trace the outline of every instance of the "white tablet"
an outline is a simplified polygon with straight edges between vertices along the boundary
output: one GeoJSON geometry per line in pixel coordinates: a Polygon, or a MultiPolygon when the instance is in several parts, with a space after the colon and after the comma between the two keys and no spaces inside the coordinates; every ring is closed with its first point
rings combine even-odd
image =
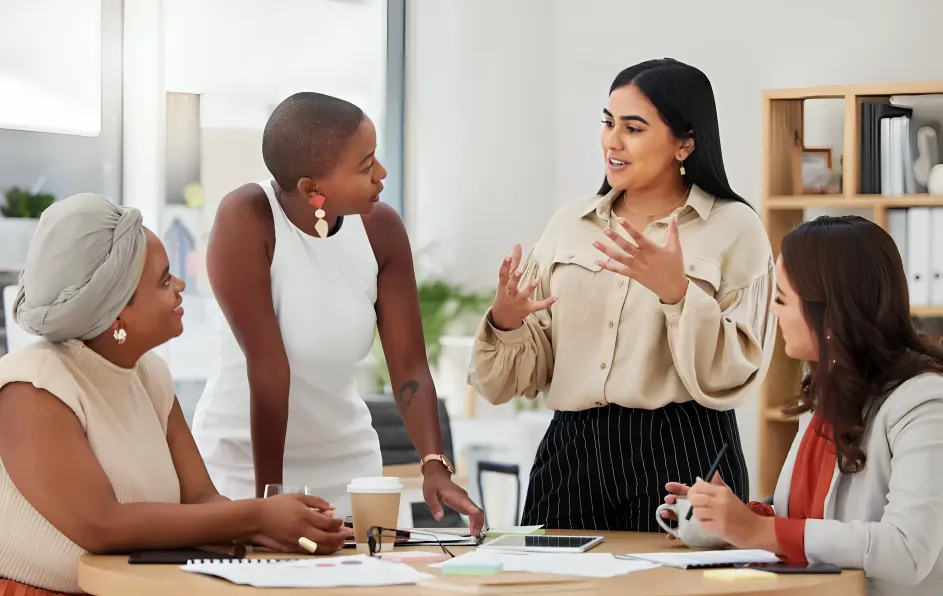
{"type": "Polygon", "coordinates": [[[477,547],[482,550],[497,550],[504,551],[527,552],[577,553],[585,552],[603,541],[603,536],[561,536],[539,535],[504,535],[477,547]]]}

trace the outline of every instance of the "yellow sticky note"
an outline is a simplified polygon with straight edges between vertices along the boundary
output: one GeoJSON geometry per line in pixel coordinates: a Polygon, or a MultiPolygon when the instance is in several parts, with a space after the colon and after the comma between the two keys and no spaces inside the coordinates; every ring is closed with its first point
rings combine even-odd
{"type": "Polygon", "coordinates": [[[722,569],[709,569],[703,571],[703,576],[707,579],[712,579],[724,581],[753,581],[774,580],[778,578],[777,574],[766,571],[750,569],[728,568],[722,569]]]}

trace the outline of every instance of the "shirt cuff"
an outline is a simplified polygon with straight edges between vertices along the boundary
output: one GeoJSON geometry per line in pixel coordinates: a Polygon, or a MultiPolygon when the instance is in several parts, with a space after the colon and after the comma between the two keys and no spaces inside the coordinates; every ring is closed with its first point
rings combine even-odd
{"type": "Polygon", "coordinates": [[[500,343],[507,344],[512,344],[524,341],[528,333],[526,322],[516,329],[508,330],[502,330],[496,327],[493,321],[490,308],[485,317],[486,325],[489,331],[500,343]]]}
{"type": "Polygon", "coordinates": [[[689,279],[685,295],[677,304],[668,304],[658,301],[664,313],[668,318],[669,322],[677,322],[681,315],[688,296],[696,285],[691,283],[689,279]]]}
{"type": "Polygon", "coordinates": [[[761,516],[768,517],[772,517],[775,515],[774,510],[772,506],[758,501],[751,501],[747,503],[747,507],[754,513],[761,516]]]}
{"type": "Polygon", "coordinates": [[[777,517],[774,522],[776,537],[780,547],[781,554],[786,560],[786,562],[792,565],[807,565],[804,542],[805,526],[806,519],[796,519],[777,517]]]}

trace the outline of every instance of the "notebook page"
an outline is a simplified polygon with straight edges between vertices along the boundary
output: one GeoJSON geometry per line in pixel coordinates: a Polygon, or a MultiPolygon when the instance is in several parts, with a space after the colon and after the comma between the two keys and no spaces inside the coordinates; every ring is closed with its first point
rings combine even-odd
{"type": "Polygon", "coordinates": [[[389,562],[361,555],[346,557],[327,557],[279,562],[253,563],[248,558],[241,563],[222,562],[218,563],[190,563],[180,567],[184,571],[214,576],[238,584],[262,588],[320,588],[343,587],[369,587],[414,584],[434,576],[420,572],[408,565],[389,562]]]}

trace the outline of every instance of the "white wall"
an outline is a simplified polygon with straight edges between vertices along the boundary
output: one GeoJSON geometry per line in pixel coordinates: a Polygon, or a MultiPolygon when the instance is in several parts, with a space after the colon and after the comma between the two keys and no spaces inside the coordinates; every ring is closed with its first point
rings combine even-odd
{"type": "MultiPolygon", "coordinates": [[[[554,0],[506,2],[502,0],[412,0],[407,28],[407,214],[414,245],[439,240],[436,255],[448,276],[470,284],[491,286],[498,263],[513,242],[533,243],[556,205],[596,190],[604,174],[598,141],[600,115],[611,81],[621,69],[648,58],[673,57],[699,67],[711,78],[717,100],[725,162],[732,186],[759,206],[761,151],[761,93],[762,89],[813,85],[943,79],[940,34],[943,5],[939,0],[907,0],[893,5],[889,0],[797,0],[782,2],[680,0],[658,3],[628,3],[618,0],[554,0]]],[[[738,411],[744,445],[756,482],[756,408],[754,402],[738,411]]]]}

